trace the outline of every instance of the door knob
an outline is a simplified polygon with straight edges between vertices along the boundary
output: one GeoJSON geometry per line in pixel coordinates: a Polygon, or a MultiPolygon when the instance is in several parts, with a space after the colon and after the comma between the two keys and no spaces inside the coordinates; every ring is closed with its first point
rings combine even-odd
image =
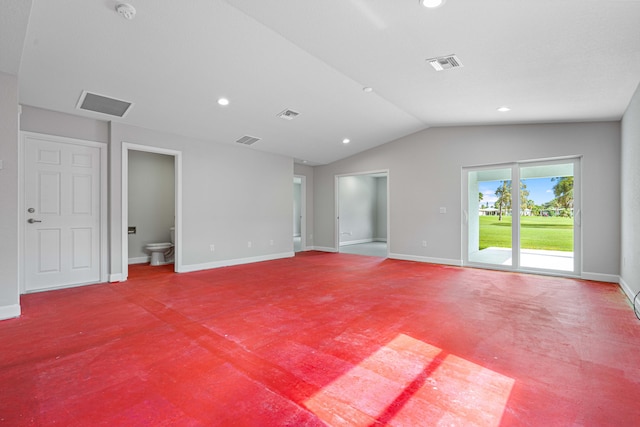
{"type": "Polygon", "coordinates": [[[34,218],[30,218],[26,221],[31,224],[36,223],[40,223],[43,221],[32,219],[34,218]]]}

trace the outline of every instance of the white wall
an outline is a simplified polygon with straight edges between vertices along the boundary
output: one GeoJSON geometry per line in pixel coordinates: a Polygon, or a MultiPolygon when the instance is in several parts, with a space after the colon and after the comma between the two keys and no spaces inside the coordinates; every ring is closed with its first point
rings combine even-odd
{"type": "Polygon", "coordinates": [[[376,230],[373,238],[378,241],[387,241],[387,187],[388,177],[375,177],[377,196],[376,202],[377,204],[376,209],[376,230]]]}
{"type": "Polygon", "coordinates": [[[0,171],[0,231],[0,240],[1,244],[0,255],[0,319],[15,317],[20,315],[18,273],[18,171],[18,144],[19,124],[18,101],[18,84],[17,77],[0,72],[0,160],[2,164],[0,171]]]}
{"type": "Polygon", "coordinates": [[[640,85],[630,103],[622,120],[622,128],[621,201],[622,205],[621,228],[621,284],[630,299],[640,291],[640,85]]]}
{"type": "Polygon", "coordinates": [[[153,131],[112,122],[110,145],[110,218],[111,280],[119,280],[118,275],[122,274],[121,168],[122,164],[122,142],[158,147],[182,152],[182,252],[183,272],[240,263],[293,256],[293,243],[291,234],[293,217],[292,210],[293,197],[292,192],[293,160],[287,157],[260,152],[249,147],[232,144],[221,144],[153,131]],[[209,251],[212,243],[215,248],[215,252],[209,251]],[[248,247],[249,240],[253,246],[248,247]]]}
{"type": "Polygon", "coordinates": [[[377,191],[375,177],[364,175],[357,175],[355,176],[345,176],[339,178],[339,203],[340,245],[345,244],[369,241],[373,241],[376,229],[377,205],[377,191]]]}
{"type": "Polygon", "coordinates": [[[23,110],[20,123],[21,130],[84,140],[104,143],[108,143],[109,139],[109,123],[105,121],[93,119],[27,106],[22,106],[23,110]]]}
{"type": "Polygon", "coordinates": [[[316,167],[314,172],[315,188],[315,235],[317,247],[335,247],[334,212],[334,175],[385,169],[389,169],[390,237],[390,254],[453,263],[461,263],[461,168],[465,166],[582,155],[583,211],[583,269],[586,278],[615,279],[619,273],[620,239],[620,122],[604,122],[599,123],[542,124],[499,126],[479,126],[431,128],[332,164],[316,167]],[[447,207],[447,214],[439,214],[439,207],[447,207]],[[427,242],[427,248],[420,247],[423,240],[427,242]]]}
{"type": "Polygon", "coordinates": [[[128,234],[128,257],[130,263],[144,262],[149,258],[149,254],[144,250],[144,246],[149,243],[170,242],[170,227],[174,227],[175,201],[174,156],[134,150],[129,150],[128,165],[128,226],[136,226],[136,234],[128,234]]]}

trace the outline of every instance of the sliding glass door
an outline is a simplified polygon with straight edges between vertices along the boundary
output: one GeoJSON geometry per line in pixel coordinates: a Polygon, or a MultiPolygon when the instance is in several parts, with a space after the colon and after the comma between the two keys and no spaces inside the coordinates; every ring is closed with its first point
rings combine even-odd
{"type": "Polygon", "coordinates": [[[576,275],[580,275],[580,226],[581,216],[580,205],[579,158],[548,161],[527,162],[481,167],[463,169],[464,188],[463,209],[464,218],[463,231],[463,264],[501,269],[576,275]]]}

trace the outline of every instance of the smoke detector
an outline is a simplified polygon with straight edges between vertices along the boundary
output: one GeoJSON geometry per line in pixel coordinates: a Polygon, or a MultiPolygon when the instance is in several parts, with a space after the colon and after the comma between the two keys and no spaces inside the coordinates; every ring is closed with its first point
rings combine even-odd
{"type": "Polygon", "coordinates": [[[119,15],[128,20],[132,20],[135,16],[136,14],[136,10],[132,5],[125,3],[120,3],[116,6],[116,10],[119,15]]]}
{"type": "Polygon", "coordinates": [[[441,71],[449,69],[463,67],[463,65],[460,60],[456,55],[449,55],[445,56],[427,59],[427,62],[437,71],[441,71]]]}

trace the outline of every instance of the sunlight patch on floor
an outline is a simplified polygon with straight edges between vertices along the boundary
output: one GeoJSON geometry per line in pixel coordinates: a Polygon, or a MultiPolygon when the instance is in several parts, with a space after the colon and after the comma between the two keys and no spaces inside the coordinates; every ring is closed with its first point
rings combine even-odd
{"type": "Polygon", "coordinates": [[[513,379],[451,354],[441,349],[405,335],[400,334],[361,363],[325,387],[305,402],[305,406],[323,420],[331,425],[369,426],[374,422],[391,425],[461,425],[498,426],[514,383],[513,379]]]}

